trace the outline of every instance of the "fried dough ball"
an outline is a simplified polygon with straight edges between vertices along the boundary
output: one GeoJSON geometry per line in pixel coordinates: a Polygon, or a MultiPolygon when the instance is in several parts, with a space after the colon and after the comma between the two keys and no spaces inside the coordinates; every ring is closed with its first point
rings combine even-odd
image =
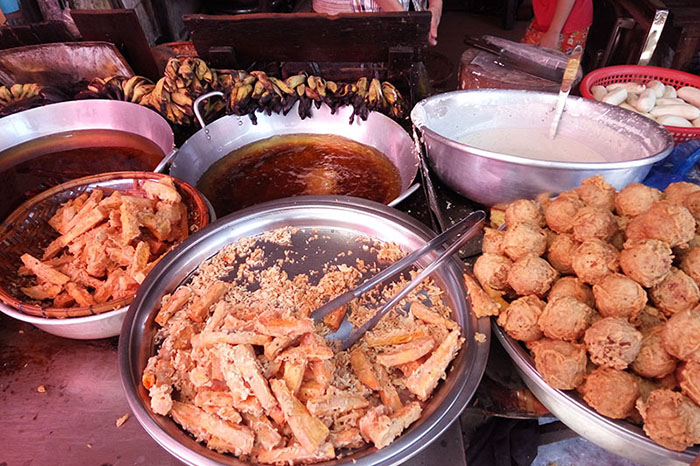
{"type": "Polygon", "coordinates": [[[627,226],[631,220],[633,218],[631,217],[630,217],[618,215],[615,217],[618,227],[618,231],[622,233],[623,238],[624,236],[624,230],[625,232],[627,226]]]}
{"type": "Polygon", "coordinates": [[[658,325],[664,324],[667,320],[666,316],[659,310],[651,305],[646,305],[636,318],[630,322],[637,327],[640,331],[644,332],[645,330],[658,325]]]}
{"type": "Polygon", "coordinates": [[[543,230],[545,233],[547,240],[547,250],[549,249],[555,240],[558,235],[558,234],[550,229],[545,227],[543,230]]]}
{"type": "Polygon", "coordinates": [[[474,274],[482,286],[486,286],[492,289],[502,291],[506,291],[510,289],[508,283],[508,274],[513,265],[512,261],[506,257],[501,255],[487,253],[480,256],[476,261],[474,265],[474,274]]]}
{"type": "Polygon", "coordinates": [[[572,267],[578,277],[586,283],[593,284],[597,283],[601,280],[608,274],[619,271],[619,251],[610,244],[599,240],[595,239],[583,242],[576,250],[572,257],[572,267]]]}
{"type": "Polygon", "coordinates": [[[554,234],[556,235],[548,248],[547,254],[547,258],[551,265],[559,272],[563,274],[570,274],[574,272],[571,264],[571,260],[573,253],[579,244],[568,234],[554,234]]]}
{"type": "Polygon", "coordinates": [[[637,401],[637,407],[644,421],[643,429],[650,438],[659,444],[672,450],[681,451],[688,447],[700,442],[700,408],[687,397],[680,393],[667,389],[657,389],[652,392],[645,401],[637,401]]]}
{"type": "Polygon", "coordinates": [[[531,350],[535,357],[535,365],[537,370],[546,382],[553,388],[567,390],[574,389],[583,382],[588,362],[584,345],[557,340],[551,340],[544,338],[532,343],[531,350]]]}
{"type": "Polygon", "coordinates": [[[625,240],[624,230],[622,230],[618,229],[611,239],[609,241],[618,251],[622,250],[624,246],[625,240]]]}
{"type": "Polygon", "coordinates": [[[676,182],[667,186],[663,193],[663,199],[675,203],[679,205],[683,205],[686,198],[690,195],[700,190],[700,186],[693,183],[685,182],[676,182]]]}
{"type": "Polygon", "coordinates": [[[515,262],[508,272],[508,283],[517,294],[523,296],[532,294],[541,297],[545,295],[558,275],[555,269],[551,267],[547,261],[535,255],[528,255],[515,262]]]}
{"type": "Polygon", "coordinates": [[[695,307],[700,301],[700,290],[694,280],[681,270],[672,268],[670,273],[658,284],[652,288],[649,292],[650,297],[655,306],[667,315],[671,315],[675,313],[695,307]]]}
{"type": "MultiPolygon", "coordinates": [[[[640,401],[641,400],[646,401],[651,392],[662,387],[654,380],[638,377],[638,383],[640,391],[640,395],[638,399],[635,404],[635,408],[640,401]]],[[[644,423],[641,415],[636,408],[628,417],[629,421],[640,426],[644,423]]]]}
{"type": "Polygon", "coordinates": [[[637,357],[641,347],[642,334],[633,327],[626,319],[615,317],[607,317],[596,322],[585,332],[584,341],[592,362],[598,365],[623,370],[637,357]]]}
{"type": "Polygon", "coordinates": [[[676,377],[675,373],[671,373],[666,376],[661,378],[655,379],[659,384],[662,388],[666,388],[674,390],[678,390],[680,388],[676,377]]]}
{"type": "Polygon", "coordinates": [[[614,419],[624,419],[634,413],[636,400],[640,397],[640,385],[639,378],[627,372],[605,367],[598,367],[587,376],[582,388],[582,394],[585,401],[599,413],[614,419]]]}
{"type": "Polygon", "coordinates": [[[520,223],[508,228],[502,240],[502,249],[504,254],[508,256],[511,260],[515,261],[529,254],[540,256],[545,252],[547,244],[547,237],[543,229],[537,226],[525,223],[520,223]]]}
{"type": "Polygon", "coordinates": [[[649,210],[631,220],[627,225],[626,234],[628,241],[634,241],[644,239],[655,239],[666,242],[670,247],[683,246],[693,239],[695,232],[695,219],[685,207],[666,200],[654,202],[649,210]]]}
{"type": "Polygon", "coordinates": [[[595,304],[594,297],[591,287],[576,277],[572,276],[565,276],[558,279],[552,286],[548,295],[548,300],[552,300],[559,297],[570,296],[592,308],[595,304]]]}
{"type": "Polygon", "coordinates": [[[579,210],[573,220],[572,230],[574,239],[581,242],[591,239],[600,239],[606,241],[610,240],[617,231],[618,227],[616,219],[610,210],[588,206],[579,210]]]}
{"type": "Polygon", "coordinates": [[[582,181],[580,186],[573,190],[585,204],[589,206],[609,210],[613,210],[615,206],[614,202],[616,194],[616,190],[610,185],[609,185],[601,175],[596,175],[582,181]]]}
{"type": "Polygon", "coordinates": [[[597,309],[603,317],[621,317],[630,320],[635,319],[640,312],[645,306],[647,302],[647,295],[645,291],[638,283],[622,274],[616,273],[612,273],[607,275],[593,286],[593,292],[597,309]]]}
{"type": "Polygon", "coordinates": [[[516,200],[509,204],[505,211],[505,222],[508,228],[520,223],[530,224],[539,227],[545,227],[545,220],[543,210],[537,201],[522,199],[520,200],[516,200]]]}
{"type": "Polygon", "coordinates": [[[649,288],[658,284],[668,275],[671,269],[673,258],[672,250],[667,243],[653,239],[645,239],[634,242],[629,242],[625,244],[625,248],[620,252],[620,266],[626,275],[640,284],[645,288],[649,288]]]}
{"type": "Polygon", "coordinates": [[[655,378],[663,377],[673,372],[676,367],[677,360],[664,349],[662,339],[663,325],[658,325],[642,331],[642,339],[640,351],[634,361],[630,364],[630,368],[637,374],[644,377],[655,378]]]}
{"type": "Polygon", "coordinates": [[[573,220],[579,210],[585,207],[585,203],[574,193],[570,192],[566,192],[561,194],[546,207],[544,212],[547,225],[554,231],[558,233],[567,233],[572,231],[573,225],[573,220]]]}
{"type": "Polygon", "coordinates": [[[696,223],[700,221],[700,191],[695,191],[687,196],[684,201],[683,204],[688,210],[695,219],[696,223]]]}
{"type": "Polygon", "coordinates": [[[617,213],[621,216],[630,217],[635,217],[647,211],[654,202],[661,199],[662,193],[658,190],[639,183],[632,183],[621,190],[615,199],[615,205],[617,213]]]}
{"type": "Polygon", "coordinates": [[[498,319],[498,323],[514,339],[527,342],[541,339],[543,334],[538,325],[538,320],[546,304],[534,295],[529,295],[517,299],[510,303],[506,310],[499,315],[498,319]]]}
{"type": "Polygon", "coordinates": [[[505,231],[500,230],[486,227],[484,230],[484,234],[482,242],[482,253],[496,254],[501,255],[503,254],[502,249],[502,242],[505,235],[505,231]]]}
{"type": "Polygon", "coordinates": [[[538,319],[538,325],[546,337],[553,339],[571,341],[576,341],[581,337],[592,322],[595,311],[590,307],[573,297],[568,296],[550,299],[538,319]]]}
{"type": "Polygon", "coordinates": [[[700,285],[700,247],[693,247],[684,254],[680,266],[681,270],[689,276],[694,280],[696,284],[700,285]]]}
{"type": "MultiPolygon", "coordinates": [[[[640,378],[640,399],[646,402],[649,396],[654,390],[665,389],[673,390],[679,387],[674,374],[672,373],[665,377],[654,379],[640,378]]],[[[641,422],[641,415],[640,420],[641,422]]]]}
{"type": "MultiPolygon", "coordinates": [[[[686,255],[696,248],[700,248],[700,233],[696,233],[694,237],[686,246],[673,248],[674,258],[674,262],[680,264],[683,260],[686,255]]],[[[700,232],[700,225],[697,230],[700,232]]]]}
{"type": "Polygon", "coordinates": [[[700,311],[696,309],[677,312],[668,320],[662,331],[662,341],[664,349],[671,355],[682,360],[695,360],[700,361],[700,311]]]}
{"type": "Polygon", "coordinates": [[[700,405],[700,362],[694,361],[689,361],[682,364],[677,372],[677,377],[682,393],[688,397],[697,404],[700,405]]]}
{"type": "Polygon", "coordinates": [[[614,216],[617,224],[617,230],[613,236],[610,240],[610,242],[616,249],[621,250],[623,249],[626,240],[625,233],[626,227],[631,218],[619,216],[614,216]]]}

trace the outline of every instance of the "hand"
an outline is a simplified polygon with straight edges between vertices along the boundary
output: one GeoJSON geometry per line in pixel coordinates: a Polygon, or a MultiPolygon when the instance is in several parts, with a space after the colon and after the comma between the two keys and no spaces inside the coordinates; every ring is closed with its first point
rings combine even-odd
{"type": "Polygon", "coordinates": [[[428,10],[432,13],[430,30],[429,37],[429,43],[434,46],[438,44],[437,43],[438,27],[441,19],[442,5],[442,0],[430,0],[428,10]]]}
{"type": "Polygon", "coordinates": [[[560,36],[559,32],[555,31],[546,31],[537,44],[543,47],[558,50],[560,49],[560,36]]]}

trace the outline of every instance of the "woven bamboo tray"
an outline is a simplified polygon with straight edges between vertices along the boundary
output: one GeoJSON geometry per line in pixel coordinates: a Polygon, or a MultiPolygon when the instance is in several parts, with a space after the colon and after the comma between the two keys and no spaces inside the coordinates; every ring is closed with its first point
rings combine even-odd
{"type": "Polygon", "coordinates": [[[209,224],[210,216],[207,204],[204,198],[195,188],[181,180],[160,173],[124,171],[94,175],[73,180],[54,187],[28,200],[19,207],[0,224],[0,301],[25,314],[48,318],[81,317],[100,314],[126,306],[131,302],[133,296],[109,301],[100,305],[65,308],[58,308],[47,306],[41,301],[32,300],[22,293],[19,288],[34,285],[34,278],[20,276],[17,271],[22,264],[21,254],[28,253],[36,257],[41,257],[46,246],[60,235],[48,225],[48,220],[53,216],[62,203],[97,188],[104,190],[107,195],[114,191],[126,191],[134,189],[147,180],[157,181],[163,178],[172,178],[188,210],[188,222],[191,234],[209,224]]]}

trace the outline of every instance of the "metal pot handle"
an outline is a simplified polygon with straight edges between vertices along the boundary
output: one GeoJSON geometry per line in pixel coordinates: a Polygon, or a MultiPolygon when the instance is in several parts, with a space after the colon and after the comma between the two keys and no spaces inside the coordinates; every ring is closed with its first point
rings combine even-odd
{"type": "Polygon", "coordinates": [[[168,174],[170,165],[179,151],[178,147],[173,149],[171,152],[160,161],[153,171],[159,173],[168,174]]]}
{"type": "Polygon", "coordinates": [[[200,111],[199,107],[201,102],[210,98],[210,97],[217,96],[224,97],[224,93],[217,91],[213,91],[202,95],[195,100],[193,105],[193,109],[195,116],[200,124],[201,128],[204,129],[206,125],[200,111]]]}
{"type": "Polygon", "coordinates": [[[394,207],[400,203],[414,193],[421,186],[420,182],[416,182],[410,186],[402,193],[393,200],[387,204],[390,207],[394,207]]]}

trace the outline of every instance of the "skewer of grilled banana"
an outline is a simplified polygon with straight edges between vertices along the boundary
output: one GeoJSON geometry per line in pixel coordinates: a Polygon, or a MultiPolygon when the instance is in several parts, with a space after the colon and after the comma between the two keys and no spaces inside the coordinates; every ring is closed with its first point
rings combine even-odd
{"type": "Polygon", "coordinates": [[[125,100],[134,103],[141,104],[153,90],[155,86],[151,81],[144,77],[136,75],[123,82],[122,87],[125,100]]]}
{"type": "Polygon", "coordinates": [[[39,84],[35,83],[20,84],[16,83],[9,87],[4,86],[0,86],[0,107],[3,107],[9,104],[34,97],[40,94],[42,88],[39,84]]]}
{"type": "Polygon", "coordinates": [[[355,114],[365,119],[371,110],[380,111],[396,118],[402,118],[405,113],[403,100],[398,90],[390,83],[364,77],[353,83],[338,83],[326,80],[321,77],[302,73],[290,76],[284,80],[271,76],[261,71],[234,71],[223,73],[220,77],[219,87],[226,95],[228,113],[253,116],[257,110],[269,114],[273,111],[287,113],[295,103],[299,102],[299,112],[302,117],[310,116],[311,104],[319,108],[324,103],[331,107],[332,111],[343,105],[353,105],[355,114]]]}
{"type": "MultiPolygon", "coordinates": [[[[219,87],[219,80],[216,72],[210,69],[202,59],[195,57],[172,57],[166,65],[164,75],[154,86],[147,103],[158,111],[170,121],[179,125],[189,125],[193,123],[194,112],[193,105],[196,98],[219,87]]],[[[221,109],[224,104],[207,102],[203,105],[205,116],[211,113],[216,109],[221,109]]]]}
{"type": "Polygon", "coordinates": [[[0,85],[0,117],[2,117],[25,110],[48,104],[66,100],[66,96],[62,92],[50,87],[46,87],[36,83],[16,83],[10,86],[4,86],[0,85]]]}
{"type": "Polygon", "coordinates": [[[180,125],[189,125],[193,123],[193,107],[195,99],[206,92],[218,90],[224,93],[225,99],[210,99],[201,104],[206,119],[226,108],[227,113],[254,116],[258,110],[268,114],[273,112],[286,114],[298,101],[298,111],[302,118],[310,116],[312,106],[318,108],[325,103],[334,112],[339,106],[352,105],[354,109],[351,120],[357,115],[364,119],[372,111],[380,111],[394,118],[403,118],[405,114],[405,104],[400,93],[391,83],[374,78],[362,77],[355,82],[347,83],[328,81],[321,77],[301,73],[282,79],[268,75],[262,71],[227,70],[217,71],[210,69],[203,60],[196,57],[175,57],[168,60],[163,77],[154,84],[145,78],[138,76],[127,78],[119,76],[93,79],[82,94],[83,98],[107,98],[124,100],[152,107],[173,123],[180,125]]]}

